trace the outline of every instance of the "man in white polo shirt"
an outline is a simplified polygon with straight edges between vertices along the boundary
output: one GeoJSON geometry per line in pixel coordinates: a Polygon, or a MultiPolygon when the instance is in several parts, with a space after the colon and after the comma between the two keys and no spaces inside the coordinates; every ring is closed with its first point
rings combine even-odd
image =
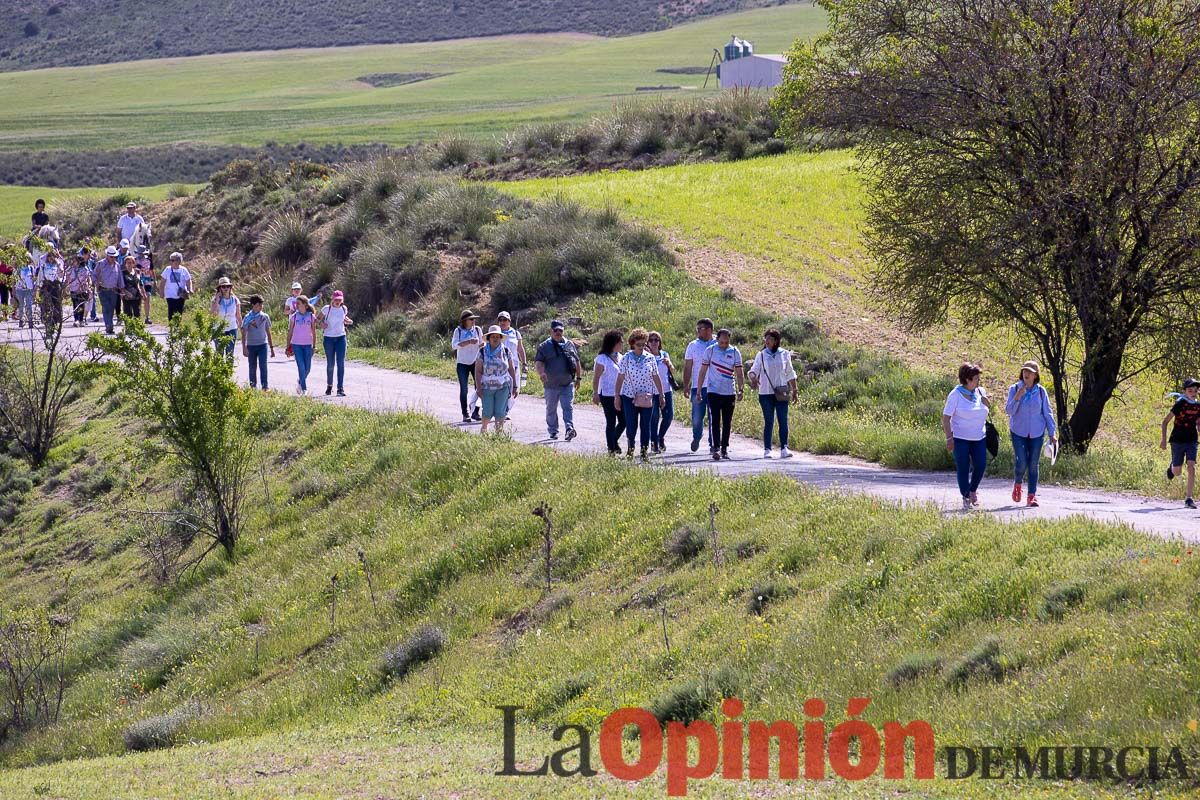
{"type": "Polygon", "coordinates": [[[139,225],[143,223],[144,219],[138,212],[138,205],[134,202],[129,202],[126,207],[126,212],[117,220],[117,234],[116,238],[119,240],[132,240],[134,233],[139,225]]]}

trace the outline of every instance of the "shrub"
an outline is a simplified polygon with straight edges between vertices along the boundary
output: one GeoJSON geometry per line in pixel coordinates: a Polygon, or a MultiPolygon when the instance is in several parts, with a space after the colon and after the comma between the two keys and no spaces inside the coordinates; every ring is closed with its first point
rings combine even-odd
{"type": "Polygon", "coordinates": [[[671,721],[687,724],[704,717],[713,707],[716,701],[715,693],[706,689],[702,683],[691,682],[673,688],[656,698],[651,704],[649,709],[662,726],[671,721]]]}
{"type": "Polygon", "coordinates": [[[493,299],[497,305],[512,309],[531,306],[554,297],[558,271],[554,254],[548,250],[522,251],[509,258],[498,274],[493,291],[493,299]]]}
{"type": "Polygon", "coordinates": [[[998,680],[1004,676],[1005,666],[1000,657],[1000,642],[997,637],[988,636],[950,665],[944,675],[945,684],[952,687],[958,687],[977,676],[998,680]]]}
{"type": "Polygon", "coordinates": [[[474,152],[474,144],[463,137],[450,137],[444,139],[435,146],[435,166],[442,168],[458,166],[471,162],[474,152]]]}
{"type": "Polygon", "coordinates": [[[398,349],[403,345],[404,336],[410,325],[410,320],[405,314],[398,312],[385,312],[364,323],[356,324],[353,328],[353,337],[355,346],[394,349],[398,349]]]}
{"type": "Polygon", "coordinates": [[[430,243],[438,239],[460,239],[466,241],[481,241],[481,234],[485,226],[496,221],[496,210],[500,203],[500,198],[494,190],[482,184],[453,184],[439,187],[414,208],[411,214],[410,225],[414,238],[423,243],[430,243]]]}
{"type": "Polygon", "coordinates": [[[786,588],[774,582],[766,582],[754,585],[748,594],[746,608],[749,613],[761,615],[771,602],[786,595],[786,588]]]}
{"type": "Polygon", "coordinates": [[[131,751],[145,751],[169,747],[175,743],[183,729],[195,716],[194,710],[189,708],[180,708],[169,713],[147,718],[134,723],[125,730],[123,736],[125,747],[131,751]]]}
{"type": "Polygon", "coordinates": [[[41,531],[48,531],[53,528],[57,521],[65,517],[69,512],[69,508],[65,504],[57,503],[46,507],[43,514],[41,531]]]}
{"type": "Polygon", "coordinates": [[[1085,595],[1085,587],[1076,581],[1054,585],[1046,594],[1037,612],[1037,618],[1044,622],[1062,620],[1067,610],[1083,602],[1085,595]]]}
{"type": "Polygon", "coordinates": [[[192,193],[191,188],[185,184],[181,183],[176,183],[167,188],[166,199],[171,200],[189,197],[192,193]]]}
{"type": "Polygon", "coordinates": [[[372,314],[393,299],[393,279],[413,257],[414,249],[412,243],[403,232],[381,229],[373,232],[363,243],[356,247],[341,277],[347,304],[357,312],[366,315],[372,314]]]}
{"type": "Polygon", "coordinates": [[[925,675],[938,672],[943,668],[944,660],[940,656],[923,653],[918,653],[907,657],[887,673],[885,679],[888,684],[894,688],[914,681],[925,675]]]}
{"type": "Polygon", "coordinates": [[[312,255],[312,235],[309,223],[300,212],[290,211],[276,217],[268,226],[261,238],[260,251],[269,258],[288,266],[294,266],[307,260],[312,255]]]}
{"type": "Polygon", "coordinates": [[[700,528],[690,525],[685,525],[673,531],[665,546],[666,552],[679,563],[687,563],[699,555],[707,545],[708,537],[708,532],[700,528]]]}
{"type": "Polygon", "coordinates": [[[405,678],[413,669],[437,656],[447,645],[447,635],[437,626],[427,625],[418,630],[406,640],[385,652],[383,659],[383,670],[388,677],[398,680],[405,678]]]}

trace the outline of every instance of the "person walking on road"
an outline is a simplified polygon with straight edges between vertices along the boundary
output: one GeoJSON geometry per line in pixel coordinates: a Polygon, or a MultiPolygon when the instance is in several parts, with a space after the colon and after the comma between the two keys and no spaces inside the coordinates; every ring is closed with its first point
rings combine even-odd
{"type": "Polygon", "coordinates": [[[96,264],[93,277],[101,307],[106,335],[114,335],[114,315],[119,312],[121,297],[124,287],[124,281],[121,269],[117,262],[118,249],[110,245],[105,252],[105,257],[96,264]]]}
{"type": "Polygon", "coordinates": [[[764,334],[764,348],[756,355],[748,374],[751,385],[757,392],[764,419],[763,439],[764,445],[764,458],[771,459],[774,422],[778,419],[780,448],[780,458],[790,458],[792,454],[789,449],[789,425],[788,421],[789,403],[798,402],[797,380],[791,357],[791,352],[781,348],[782,335],[778,329],[770,328],[764,334]]]}
{"type": "Polygon", "coordinates": [[[315,316],[306,296],[301,295],[297,298],[296,309],[289,319],[287,350],[295,358],[298,375],[297,394],[303,395],[307,394],[307,378],[311,369],[315,338],[315,316]]]}
{"type": "Polygon", "coordinates": [[[1200,438],[1200,397],[1200,380],[1189,378],[1184,380],[1181,393],[1171,393],[1171,397],[1176,401],[1162,423],[1162,435],[1160,447],[1166,449],[1169,441],[1171,452],[1171,461],[1167,471],[1167,479],[1172,480],[1183,471],[1185,461],[1188,475],[1187,480],[1185,507],[1195,509],[1194,495],[1198,442],[1200,438]],[[1167,427],[1173,420],[1174,424],[1168,441],[1167,427]]]}
{"type": "Polygon", "coordinates": [[[1014,485],[1012,493],[1013,502],[1021,503],[1024,477],[1028,475],[1027,507],[1038,507],[1037,491],[1039,478],[1039,466],[1043,445],[1047,437],[1052,445],[1057,445],[1057,427],[1047,391],[1040,383],[1040,368],[1037,362],[1030,360],[1022,364],[1018,381],[1009,387],[1005,407],[1009,420],[1010,436],[1014,451],[1014,485]]]}
{"type": "Polygon", "coordinates": [[[729,459],[728,450],[735,403],[743,400],[744,378],[743,359],[738,348],[731,345],[731,331],[723,328],[718,331],[716,344],[705,350],[699,377],[700,385],[706,388],[710,415],[713,445],[710,449],[713,460],[729,459]]]}
{"type": "Polygon", "coordinates": [[[235,347],[242,322],[241,301],[233,292],[232,281],[227,277],[223,276],[218,281],[217,292],[210,303],[210,313],[220,319],[223,331],[216,341],[217,348],[222,350],[231,361],[234,356],[235,347]]]}
{"type": "MultiPolygon", "coordinates": [[[[692,434],[691,451],[696,452],[704,434],[705,420],[709,413],[707,397],[707,389],[700,381],[700,370],[707,350],[714,345],[713,336],[714,325],[712,319],[704,318],[697,322],[696,330],[697,338],[688,344],[685,353],[683,385],[688,388],[691,411],[692,434]]],[[[709,449],[711,453],[714,443],[710,419],[708,438],[709,449]]]]}
{"type": "Polygon", "coordinates": [[[665,436],[673,421],[674,407],[674,394],[673,390],[676,386],[674,375],[674,366],[667,351],[663,349],[662,334],[657,331],[650,331],[647,341],[647,351],[656,358],[665,400],[661,408],[657,403],[652,410],[651,419],[651,449],[654,454],[666,452],[665,436]]]}
{"type": "Polygon", "coordinates": [[[318,323],[323,332],[323,349],[326,361],[327,384],[325,394],[330,395],[333,391],[335,364],[337,379],[337,397],[345,396],[344,386],[345,362],[347,347],[347,326],[353,325],[353,321],[348,314],[348,309],[344,303],[344,294],[340,289],[332,292],[331,303],[323,306],[319,314],[318,323]]]}
{"type": "Polygon", "coordinates": [[[127,257],[123,262],[118,255],[118,263],[121,267],[122,277],[124,286],[121,296],[121,315],[141,319],[141,311],[142,303],[145,298],[137,265],[132,257],[127,257]]]}
{"type": "Polygon", "coordinates": [[[946,449],[954,455],[958,486],[963,499],[963,509],[968,510],[979,505],[977,490],[983,478],[988,456],[986,442],[986,425],[991,406],[991,402],[981,384],[982,366],[972,363],[963,363],[958,372],[959,385],[950,392],[944,405],[942,421],[946,439],[946,449]]]}
{"type": "Polygon", "coordinates": [[[605,334],[598,354],[594,362],[593,371],[592,396],[594,404],[601,406],[604,412],[606,426],[605,431],[607,447],[610,456],[621,455],[620,438],[626,426],[622,403],[616,389],[621,358],[621,346],[623,337],[620,331],[612,330],[605,334]]]}
{"type": "Polygon", "coordinates": [[[565,325],[558,319],[551,322],[551,336],[538,346],[535,356],[535,367],[543,384],[546,409],[546,421],[550,440],[558,440],[559,408],[561,407],[563,423],[566,429],[565,441],[570,441],[578,435],[574,426],[572,404],[582,376],[581,361],[577,348],[564,335],[565,325]]]}
{"type": "Polygon", "coordinates": [[[41,269],[40,264],[28,257],[26,263],[16,270],[15,285],[14,291],[17,305],[16,314],[19,329],[25,326],[34,328],[34,299],[41,282],[41,269]]]}
{"type": "Polygon", "coordinates": [[[69,294],[72,307],[73,327],[79,327],[84,325],[87,305],[91,292],[91,285],[92,273],[88,266],[88,251],[86,247],[82,247],[77,251],[75,263],[67,269],[66,287],[69,294]]]}
{"type": "Polygon", "coordinates": [[[48,331],[55,329],[62,323],[62,298],[64,281],[66,276],[66,270],[62,258],[56,250],[52,248],[43,257],[41,268],[40,306],[43,323],[48,331]]]}
{"type": "Polygon", "coordinates": [[[527,373],[527,357],[522,334],[512,323],[511,315],[506,311],[501,311],[497,318],[497,325],[501,330],[504,336],[504,345],[509,351],[516,373],[516,386],[517,392],[511,395],[505,417],[506,421],[524,383],[524,377],[527,373]]]}
{"type": "Polygon", "coordinates": [[[482,329],[475,323],[479,316],[470,310],[464,310],[460,317],[460,324],[454,331],[451,338],[451,344],[456,356],[456,368],[459,387],[459,397],[463,423],[480,420],[480,410],[478,406],[479,387],[477,382],[472,396],[468,395],[468,380],[474,380],[475,367],[483,341],[482,329]]]}
{"type": "Polygon", "coordinates": [[[509,403],[516,390],[516,369],[510,352],[504,343],[505,334],[497,324],[489,328],[475,366],[475,383],[481,396],[482,404],[481,434],[487,432],[490,421],[495,420],[497,434],[502,433],[509,403]]]}
{"type": "Polygon", "coordinates": [[[175,317],[184,313],[186,300],[194,291],[193,280],[191,274],[183,265],[183,254],[177,251],[170,254],[168,268],[162,271],[159,278],[160,284],[160,293],[167,302],[168,312],[168,322],[175,317]]]}
{"type": "Polygon", "coordinates": [[[632,458],[635,440],[640,432],[641,439],[640,460],[646,463],[650,444],[652,409],[665,403],[665,396],[658,369],[658,360],[645,349],[649,333],[643,328],[635,328],[628,336],[628,351],[621,360],[615,389],[621,400],[626,426],[627,458],[632,458]]]}
{"type": "Polygon", "coordinates": [[[259,379],[263,391],[269,391],[267,367],[269,350],[271,358],[275,357],[271,327],[271,320],[269,315],[263,311],[263,298],[258,295],[251,295],[249,299],[250,311],[241,320],[242,329],[243,355],[248,358],[249,382],[252,389],[258,388],[259,379]]]}

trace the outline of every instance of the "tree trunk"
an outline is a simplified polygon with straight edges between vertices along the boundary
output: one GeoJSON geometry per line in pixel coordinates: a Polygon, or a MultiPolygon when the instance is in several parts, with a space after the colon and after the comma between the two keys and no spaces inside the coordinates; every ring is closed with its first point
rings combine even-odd
{"type": "Polygon", "coordinates": [[[1067,426],[1062,432],[1070,437],[1066,441],[1079,454],[1086,453],[1100,425],[1104,409],[1117,387],[1124,351],[1124,342],[1107,332],[1088,344],[1083,365],[1079,395],[1067,426]]]}

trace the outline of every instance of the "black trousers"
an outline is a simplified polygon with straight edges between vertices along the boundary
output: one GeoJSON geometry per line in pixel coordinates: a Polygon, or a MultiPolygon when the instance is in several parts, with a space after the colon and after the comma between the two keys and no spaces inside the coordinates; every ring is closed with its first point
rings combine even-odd
{"type": "Polygon", "coordinates": [[[178,298],[167,298],[168,314],[168,320],[184,313],[185,307],[185,300],[178,298]]]}
{"type": "Polygon", "coordinates": [[[735,395],[716,394],[710,391],[707,398],[711,414],[711,426],[713,437],[713,447],[728,448],[731,431],[731,425],[736,399],[735,395]]]}
{"type": "MultiPolygon", "coordinates": [[[[475,380],[475,372],[473,364],[456,364],[456,368],[459,385],[459,396],[461,409],[463,417],[468,417],[470,413],[467,402],[468,396],[468,377],[473,384],[475,380]]],[[[476,385],[476,393],[478,396],[478,386],[476,385]]]]}
{"type": "Polygon", "coordinates": [[[619,398],[609,397],[600,395],[599,399],[604,412],[606,424],[605,433],[609,452],[618,452],[620,448],[620,438],[627,426],[619,398]]]}

